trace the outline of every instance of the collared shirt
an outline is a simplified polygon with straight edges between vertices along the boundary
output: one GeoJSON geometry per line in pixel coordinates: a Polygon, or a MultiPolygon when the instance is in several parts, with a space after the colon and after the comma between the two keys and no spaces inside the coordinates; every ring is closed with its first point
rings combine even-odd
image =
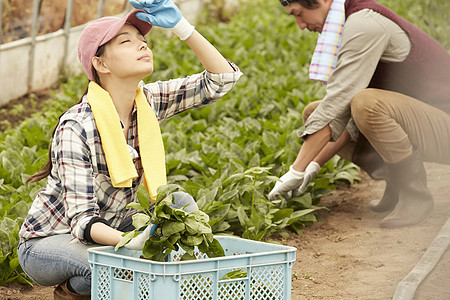
{"type": "Polygon", "coordinates": [[[364,9],[349,16],[345,23],[342,35],[342,41],[338,57],[338,61],[335,69],[331,75],[327,85],[326,95],[318,107],[310,116],[305,124],[305,132],[299,132],[299,136],[303,138],[318,131],[329,124],[331,131],[331,140],[335,141],[342,133],[345,128],[349,131],[352,140],[356,140],[359,134],[358,130],[351,117],[350,102],[354,95],[368,86],[377,66],[379,61],[390,62],[402,62],[409,54],[411,46],[407,34],[395,23],[386,17],[370,9],[364,9]]]}
{"type": "MultiPolygon", "coordinates": [[[[131,121],[128,133],[127,144],[135,166],[139,176],[133,180],[131,188],[116,188],[112,186],[101,141],[91,109],[85,96],[82,102],[72,107],[61,117],[53,137],[51,155],[52,171],[48,177],[46,186],[39,192],[32,205],[19,233],[22,242],[31,238],[70,233],[82,243],[88,243],[84,238],[84,231],[86,226],[93,217],[100,217],[108,221],[111,227],[116,228],[136,211],[125,209],[128,204],[136,200],[137,188],[142,182],[143,169],[139,155],[139,148],[136,107],[133,108],[131,121]]],[[[229,62],[236,72],[214,74],[207,71],[184,78],[175,79],[147,84],[140,83],[146,96],[160,123],[174,115],[191,108],[199,107],[214,102],[230,91],[242,74],[237,66],[229,62]]]]}

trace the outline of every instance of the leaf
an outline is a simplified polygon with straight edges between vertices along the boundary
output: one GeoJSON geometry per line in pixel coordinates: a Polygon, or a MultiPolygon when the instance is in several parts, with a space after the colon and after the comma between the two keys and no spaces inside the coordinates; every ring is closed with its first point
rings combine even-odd
{"type": "Polygon", "coordinates": [[[328,188],[330,184],[330,180],[327,178],[319,178],[314,180],[314,188],[317,189],[324,188],[328,188]]]}
{"type": "Polygon", "coordinates": [[[176,184],[166,184],[168,185],[163,185],[157,188],[157,201],[159,201],[166,198],[167,197],[171,194],[178,191],[184,191],[184,190],[180,185],[176,184]]]}
{"type": "Polygon", "coordinates": [[[220,196],[219,197],[217,201],[222,202],[226,201],[233,198],[237,196],[239,192],[239,190],[235,189],[228,191],[224,193],[220,196]]]}
{"type": "MultiPolygon", "coordinates": [[[[168,239],[169,243],[175,246],[180,239],[181,238],[181,234],[179,233],[178,233],[171,235],[168,239]]],[[[177,250],[176,248],[175,250],[177,250]]]]}
{"type": "Polygon", "coordinates": [[[197,246],[203,242],[203,235],[186,235],[188,236],[183,236],[181,239],[184,244],[191,246],[197,246]]]}
{"type": "Polygon", "coordinates": [[[247,277],[247,272],[245,268],[244,268],[236,270],[232,271],[231,271],[225,274],[220,280],[220,281],[225,280],[234,279],[243,278],[247,277]]]}
{"type": "Polygon", "coordinates": [[[200,210],[197,210],[190,213],[189,212],[188,218],[193,218],[198,222],[205,224],[205,225],[208,224],[209,220],[209,215],[204,212],[200,210]]]}
{"type": "Polygon", "coordinates": [[[150,217],[147,215],[142,213],[138,213],[132,216],[132,223],[135,228],[139,230],[140,229],[145,226],[147,226],[149,225],[150,217]]]}
{"type": "Polygon", "coordinates": [[[316,208],[300,210],[292,213],[288,222],[288,225],[290,225],[297,221],[303,217],[314,212],[315,211],[321,209],[327,209],[323,207],[316,207],[316,208]]]}
{"type": "Polygon", "coordinates": [[[185,219],[187,214],[183,209],[174,209],[171,211],[173,219],[172,217],[172,220],[180,222],[184,222],[185,219]]]}
{"type": "Polygon", "coordinates": [[[19,260],[18,257],[16,257],[14,258],[9,261],[9,265],[12,270],[16,270],[16,268],[20,266],[19,260]]]}
{"type": "Polygon", "coordinates": [[[290,217],[294,210],[289,208],[285,209],[281,209],[277,211],[274,215],[272,219],[272,222],[278,222],[282,220],[286,219],[290,217]]]}
{"type": "Polygon", "coordinates": [[[251,224],[246,213],[243,207],[239,206],[237,210],[237,214],[239,221],[241,225],[241,226],[246,227],[251,224]]]}
{"type": "Polygon", "coordinates": [[[191,195],[197,195],[198,191],[203,187],[201,185],[190,180],[185,183],[184,187],[187,193],[191,195]]]}
{"type": "Polygon", "coordinates": [[[292,204],[297,204],[302,208],[311,208],[312,204],[312,198],[310,193],[305,193],[299,197],[294,197],[289,201],[291,205],[292,204]]]}
{"type": "Polygon", "coordinates": [[[263,131],[263,133],[262,138],[265,145],[269,148],[273,149],[277,149],[278,147],[278,140],[275,134],[272,132],[265,130],[267,131],[263,131]]]}
{"type": "Polygon", "coordinates": [[[217,239],[213,239],[211,243],[209,243],[209,247],[208,245],[207,247],[205,243],[203,243],[198,246],[200,251],[201,251],[206,254],[209,258],[218,257],[222,257],[226,255],[222,246],[218,241],[217,239]]]}
{"type": "Polygon", "coordinates": [[[145,209],[140,203],[132,202],[128,204],[127,204],[126,208],[129,209],[131,208],[134,209],[142,211],[145,211],[145,209]]]}
{"type": "Polygon", "coordinates": [[[182,255],[180,260],[183,261],[194,260],[196,259],[195,255],[192,255],[186,252],[187,253],[185,253],[182,255]]]}
{"type": "Polygon", "coordinates": [[[162,235],[168,237],[174,234],[182,231],[185,229],[187,229],[185,224],[181,222],[167,222],[169,223],[165,223],[162,228],[162,235]]]}
{"type": "Polygon", "coordinates": [[[241,162],[246,163],[248,159],[247,155],[243,148],[238,145],[235,143],[231,143],[230,148],[231,150],[237,157],[241,162]]]}
{"type": "Polygon", "coordinates": [[[212,225],[211,226],[213,232],[218,233],[224,232],[230,228],[230,224],[228,222],[222,221],[217,223],[216,223],[212,225]]]}
{"type": "MultiPolygon", "coordinates": [[[[170,220],[172,214],[164,212],[163,208],[160,205],[158,208],[158,205],[155,209],[154,217],[153,219],[152,217],[152,223],[154,218],[156,218],[157,219],[163,219],[170,220]]],[[[155,222],[155,224],[159,224],[157,223],[155,222]]]]}
{"type": "Polygon", "coordinates": [[[121,247],[128,243],[135,235],[135,231],[131,231],[126,233],[122,236],[122,237],[118,244],[115,246],[114,250],[116,251],[121,247]]]}
{"type": "Polygon", "coordinates": [[[134,208],[140,210],[148,209],[150,206],[151,201],[150,196],[148,193],[148,192],[144,186],[144,185],[141,184],[138,188],[137,191],[137,198],[142,208],[134,208]]]}
{"type": "Polygon", "coordinates": [[[231,204],[224,204],[220,202],[216,202],[218,203],[208,211],[210,220],[212,220],[209,222],[211,225],[211,221],[216,220],[215,221],[215,222],[223,220],[227,215],[230,209],[231,205],[231,204]]]}
{"type": "Polygon", "coordinates": [[[191,235],[201,234],[212,233],[212,232],[211,228],[207,222],[206,224],[196,221],[194,217],[188,216],[188,218],[186,218],[185,223],[186,231],[191,235]]]}
{"type": "Polygon", "coordinates": [[[299,222],[294,222],[296,223],[292,223],[289,227],[298,235],[302,235],[303,231],[303,227],[305,227],[299,222]]]}
{"type": "Polygon", "coordinates": [[[194,246],[192,246],[185,244],[180,240],[179,243],[180,247],[187,252],[190,256],[194,256],[195,254],[195,250],[194,246]]]}
{"type": "Polygon", "coordinates": [[[251,212],[250,218],[250,222],[253,226],[254,227],[258,229],[262,226],[263,226],[264,222],[264,216],[260,216],[262,215],[257,211],[254,209],[252,209],[251,212]]]}
{"type": "Polygon", "coordinates": [[[150,259],[158,261],[164,261],[164,255],[162,246],[158,244],[153,243],[149,240],[147,240],[142,250],[142,253],[144,257],[150,259]]]}
{"type": "Polygon", "coordinates": [[[25,216],[30,208],[28,204],[23,201],[19,201],[21,202],[18,202],[12,206],[8,213],[9,216],[13,216],[13,215],[18,217],[25,216]]]}

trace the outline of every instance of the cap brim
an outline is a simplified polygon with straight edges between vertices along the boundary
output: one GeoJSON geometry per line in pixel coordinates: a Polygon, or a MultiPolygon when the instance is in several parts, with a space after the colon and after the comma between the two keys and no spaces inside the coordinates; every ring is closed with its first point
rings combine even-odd
{"type": "Polygon", "coordinates": [[[140,33],[144,36],[151,30],[152,26],[150,23],[141,20],[136,17],[136,12],[145,12],[144,10],[138,9],[133,9],[118,22],[110,27],[107,33],[103,38],[99,45],[101,46],[112,40],[119,32],[126,23],[129,23],[136,27],[140,33]]]}
{"type": "Polygon", "coordinates": [[[150,23],[141,20],[136,17],[136,12],[141,12],[146,13],[144,10],[140,9],[135,9],[131,11],[123,18],[126,19],[126,23],[130,23],[134,25],[140,32],[144,36],[151,30],[152,26],[150,23]]]}

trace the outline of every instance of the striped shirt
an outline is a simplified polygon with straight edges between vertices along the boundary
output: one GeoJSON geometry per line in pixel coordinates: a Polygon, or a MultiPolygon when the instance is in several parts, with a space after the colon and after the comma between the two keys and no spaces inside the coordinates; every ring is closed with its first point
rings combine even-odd
{"type": "MultiPolygon", "coordinates": [[[[125,208],[129,203],[137,200],[137,188],[142,183],[143,175],[143,170],[139,154],[139,147],[136,106],[133,108],[131,121],[128,133],[127,144],[138,174],[137,178],[133,179],[132,187],[124,188],[116,188],[112,186],[101,141],[90,106],[84,96],[80,104],[75,105],[62,115],[53,136],[51,156],[52,170],[47,179],[47,184],[37,195],[20,230],[19,235],[22,242],[31,238],[70,233],[82,243],[88,243],[84,238],[84,231],[87,225],[93,217],[99,217],[105,219],[111,227],[117,229],[120,224],[136,212],[125,208]]],[[[230,73],[214,74],[207,71],[184,78],[175,79],[147,84],[140,83],[146,96],[160,123],[165,119],[189,109],[202,106],[220,99],[233,87],[242,74],[237,66],[230,62],[235,71],[230,73]]]]}

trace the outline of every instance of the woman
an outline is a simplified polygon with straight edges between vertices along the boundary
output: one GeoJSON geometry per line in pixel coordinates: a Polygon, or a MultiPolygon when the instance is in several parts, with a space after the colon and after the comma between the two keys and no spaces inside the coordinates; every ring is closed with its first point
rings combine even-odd
{"type": "MultiPolygon", "coordinates": [[[[165,185],[164,151],[158,122],[190,108],[197,107],[217,100],[231,89],[242,74],[236,66],[227,60],[183,18],[178,8],[169,0],[131,2],[137,8],[122,18],[106,17],[93,21],[82,32],[79,43],[78,56],[90,83],[80,102],[62,115],[54,132],[48,163],[41,172],[31,177],[29,181],[37,181],[47,177],[47,184],[37,196],[19,233],[21,241],[18,248],[19,261],[24,271],[39,284],[49,286],[58,284],[54,294],[56,299],[89,299],[91,270],[88,261],[87,249],[95,245],[116,245],[121,239],[123,232],[131,230],[131,217],[134,212],[126,209],[127,204],[136,200],[137,187],[143,183],[154,200],[158,186],[165,185]],[[159,81],[145,85],[141,80],[153,72],[153,56],[144,39],[153,25],[168,28],[192,49],[206,70],[199,74],[163,82],[159,81]]],[[[195,201],[187,193],[175,193],[175,206],[182,207],[188,205],[189,210],[196,209],[195,201]]]]}

